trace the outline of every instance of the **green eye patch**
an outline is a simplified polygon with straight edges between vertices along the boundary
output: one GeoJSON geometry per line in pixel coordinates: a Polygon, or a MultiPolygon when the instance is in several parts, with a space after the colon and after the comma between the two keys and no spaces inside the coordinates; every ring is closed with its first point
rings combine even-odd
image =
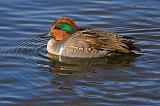
{"type": "Polygon", "coordinates": [[[58,29],[68,32],[69,34],[73,34],[75,31],[73,27],[69,24],[64,22],[61,22],[57,24],[56,29],[58,29]]]}

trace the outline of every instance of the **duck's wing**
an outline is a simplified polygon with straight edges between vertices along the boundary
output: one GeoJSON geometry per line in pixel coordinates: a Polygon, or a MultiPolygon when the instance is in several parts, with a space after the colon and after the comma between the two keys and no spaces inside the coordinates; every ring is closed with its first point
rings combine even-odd
{"type": "Polygon", "coordinates": [[[120,36],[116,33],[106,31],[96,30],[88,29],[90,30],[85,30],[79,31],[79,32],[74,34],[72,38],[73,39],[75,40],[76,46],[78,46],[84,48],[91,48],[91,49],[107,51],[113,52],[130,53],[132,49],[133,40],[132,39],[128,37],[120,36]]]}

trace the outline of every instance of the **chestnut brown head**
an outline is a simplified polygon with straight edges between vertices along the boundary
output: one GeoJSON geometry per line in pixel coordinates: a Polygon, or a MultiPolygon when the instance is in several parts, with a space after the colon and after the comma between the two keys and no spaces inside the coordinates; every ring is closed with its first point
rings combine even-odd
{"type": "Polygon", "coordinates": [[[54,21],[52,26],[50,30],[50,34],[57,40],[63,40],[68,37],[72,34],[78,31],[78,27],[77,26],[72,19],[66,17],[62,17],[60,18],[59,18],[54,21]]]}

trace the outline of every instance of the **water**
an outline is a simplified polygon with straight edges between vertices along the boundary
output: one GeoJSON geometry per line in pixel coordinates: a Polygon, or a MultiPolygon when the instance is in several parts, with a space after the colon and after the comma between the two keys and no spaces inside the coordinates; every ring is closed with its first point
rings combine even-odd
{"type": "MultiPolygon", "coordinates": [[[[160,1],[158,0],[104,0],[46,0],[0,0],[0,7],[0,52],[0,106],[56,106],[60,105],[73,106],[129,106],[137,105],[160,106],[160,64],[160,17],[160,1]],[[136,58],[124,57],[126,59],[120,59],[117,57],[110,61],[102,60],[99,65],[95,60],[87,62],[88,63],[70,61],[66,64],[57,60],[53,60],[49,58],[46,49],[47,42],[51,38],[45,34],[51,26],[51,22],[57,18],[63,16],[73,18],[79,26],[86,26],[98,29],[113,31],[126,36],[130,36],[135,38],[135,43],[141,50],[142,55],[136,58]]],[[[67,59],[61,59],[61,61],[65,61],[67,59]]]]}

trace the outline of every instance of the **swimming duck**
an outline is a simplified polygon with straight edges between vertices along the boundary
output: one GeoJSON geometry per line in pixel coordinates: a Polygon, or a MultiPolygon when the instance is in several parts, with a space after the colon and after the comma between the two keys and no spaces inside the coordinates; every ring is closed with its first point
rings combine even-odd
{"type": "Polygon", "coordinates": [[[61,56],[72,57],[86,58],[99,57],[108,56],[114,54],[125,54],[132,53],[134,48],[133,46],[133,42],[132,38],[128,37],[121,36],[116,33],[107,31],[92,29],[82,29],[78,28],[74,21],[71,19],[66,17],[62,17],[57,19],[53,22],[53,23],[51,28],[49,32],[52,37],[49,41],[47,45],[47,50],[49,54],[57,55],[61,56]]]}

